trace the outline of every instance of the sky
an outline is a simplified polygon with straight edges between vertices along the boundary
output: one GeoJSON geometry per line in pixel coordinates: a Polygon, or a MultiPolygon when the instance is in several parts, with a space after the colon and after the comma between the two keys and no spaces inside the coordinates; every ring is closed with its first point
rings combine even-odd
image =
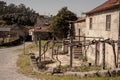
{"type": "Polygon", "coordinates": [[[77,14],[78,17],[80,17],[82,12],[86,12],[89,11],[99,5],[106,1],[107,0],[0,0],[0,1],[4,1],[8,3],[7,4],[13,3],[17,5],[18,5],[22,3],[26,5],[26,7],[30,7],[30,8],[35,10],[35,11],[41,15],[48,15],[48,16],[52,15],[56,15],[57,13],[61,8],[66,6],[70,10],[76,14],[77,14]]]}

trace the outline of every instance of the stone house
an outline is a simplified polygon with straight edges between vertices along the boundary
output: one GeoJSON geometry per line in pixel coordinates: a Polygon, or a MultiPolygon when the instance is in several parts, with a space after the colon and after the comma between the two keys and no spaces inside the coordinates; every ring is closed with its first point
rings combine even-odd
{"type": "Polygon", "coordinates": [[[39,36],[42,38],[40,39],[46,40],[51,39],[51,35],[52,35],[50,30],[49,32],[48,26],[43,26],[45,27],[36,27],[29,30],[29,34],[31,37],[32,41],[38,42],[37,41],[39,36]]]}
{"type": "MultiPolygon", "coordinates": [[[[120,32],[120,0],[108,0],[106,1],[102,4],[92,10],[88,12],[86,12],[85,29],[81,29],[84,27],[81,26],[76,26],[77,25],[78,25],[78,23],[77,24],[75,23],[76,33],[77,36],[79,32],[79,30],[78,28],[80,27],[80,29],[84,31],[84,36],[86,36],[86,42],[88,42],[88,43],[92,41],[101,40],[115,40],[115,41],[119,40],[120,32]]],[[[106,43],[104,44],[100,42],[96,45],[97,44],[91,45],[88,47],[87,46],[87,51],[86,53],[89,64],[90,63],[98,65],[103,65],[103,64],[109,68],[114,68],[118,67],[119,60],[118,47],[118,43],[115,43],[115,47],[113,48],[110,44],[106,43]],[[103,50],[103,44],[105,48],[105,51],[103,50]],[[103,57],[105,57],[105,60],[104,59],[103,57]],[[103,62],[105,61],[105,63],[103,62]]],[[[79,22],[79,24],[82,24],[80,25],[84,24],[79,22]]]]}
{"type": "MultiPolygon", "coordinates": [[[[74,25],[75,35],[78,36],[85,36],[86,23],[86,17],[82,17],[84,18],[79,18],[78,20],[74,21],[74,25]]],[[[75,39],[80,40],[81,40],[80,37],[75,37],[75,39]]]]}
{"type": "Polygon", "coordinates": [[[29,29],[29,36],[31,36],[31,40],[37,42],[38,39],[37,39],[39,35],[41,35],[41,39],[45,40],[50,39],[52,34],[51,35],[51,31],[48,30],[50,29],[48,29],[52,19],[52,17],[47,17],[49,16],[40,15],[42,16],[37,17],[37,21],[33,28],[29,29]]]}
{"type": "MultiPolygon", "coordinates": [[[[15,27],[15,26],[9,26],[9,27],[0,27],[0,44],[7,43],[19,39],[21,35],[23,37],[25,36],[25,33],[27,33],[27,31],[26,28],[21,28],[21,29],[19,27],[15,27]]],[[[27,34],[26,34],[27,35],[27,34]]]]}

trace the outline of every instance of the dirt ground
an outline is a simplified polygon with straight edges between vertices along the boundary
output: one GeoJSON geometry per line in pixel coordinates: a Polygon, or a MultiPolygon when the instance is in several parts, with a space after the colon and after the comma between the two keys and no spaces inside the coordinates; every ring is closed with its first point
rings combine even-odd
{"type": "MultiPolygon", "coordinates": [[[[61,65],[63,66],[70,65],[70,56],[68,54],[64,54],[63,56],[63,54],[59,54],[58,56],[58,60],[59,60],[59,61],[58,61],[57,61],[56,56],[55,54],[53,57],[55,61],[55,63],[52,63],[47,65],[48,67],[52,67],[53,68],[58,66],[59,64],[59,63],[60,60],[61,61],[61,65]]],[[[73,58],[73,67],[76,66],[80,66],[81,65],[81,61],[78,59],[73,58]]],[[[51,52],[52,54],[51,50],[50,50],[46,52],[46,57],[47,57],[46,59],[47,61],[47,58],[52,59],[51,56],[51,52]]],[[[38,54],[40,53],[36,52],[36,56],[40,55],[38,54]]]]}
{"type": "MultiPolygon", "coordinates": [[[[37,80],[39,79],[35,79],[27,77],[21,74],[17,73],[17,69],[16,62],[18,58],[18,55],[21,54],[17,51],[16,50],[24,47],[22,46],[24,45],[19,45],[21,46],[17,46],[9,48],[0,49],[0,80],[37,80]]],[[[31,43],[26,43],[26,45],[29,45],[31,43]]]]}

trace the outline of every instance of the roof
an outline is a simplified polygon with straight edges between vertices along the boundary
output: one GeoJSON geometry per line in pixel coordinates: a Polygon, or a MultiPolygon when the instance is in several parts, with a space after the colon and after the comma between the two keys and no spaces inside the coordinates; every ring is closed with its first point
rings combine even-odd
{"type": "Polygon", "coordinates": [[[47,28],[49,27],[36,27],[32,29],[29,30],[32,32],[52,32],[47,28]]]}
{"type": "Polygon", "coordinates": [[[103,11],[108,10],[120,5],[120,0],[108,0],[102,4],[98,6],[92,10],[86,13],[86,14],[90,14],[103,11]]]}
{"type": "Polygon", "coordinates": [[[76,23],[81,22],[85,22],[86,18],[87,17],[84,17],[80,18],[73,22],[76,23]]]}
{"type": "Polygon", "coordinates": [[[12,29],[10,28],[0,28],[0,31],[10,31],[12,29]]]}

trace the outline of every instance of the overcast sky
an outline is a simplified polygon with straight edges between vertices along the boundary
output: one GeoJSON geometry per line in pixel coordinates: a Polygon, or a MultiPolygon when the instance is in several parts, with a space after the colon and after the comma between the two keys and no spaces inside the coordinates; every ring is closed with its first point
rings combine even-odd
{"type": "Polygon", "coordinates": [[[19,5],[21,3],[25,4],[26,6],[31,8],[35,10],[37,12],[42,15],[53,15],[57,14],[58,10],[59,10],[63,7],[67,6],[69,10],[72,10],[76,15],[77,13],[77,17],[78,15],[79,17],[81,12],[85,12],[90,10],[94,8],[102,3],[106,1],[107,0],[0,0],[0,1],[4,1],[8,3],[7,4],[13,3],[17,5],[19,5]]]}

